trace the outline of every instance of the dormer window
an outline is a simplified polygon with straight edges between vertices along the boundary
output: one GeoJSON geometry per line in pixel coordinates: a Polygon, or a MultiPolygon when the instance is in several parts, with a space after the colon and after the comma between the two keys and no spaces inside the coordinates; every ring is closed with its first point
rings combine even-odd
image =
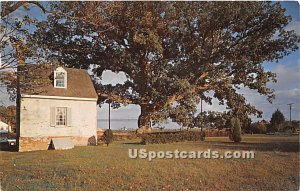
{"type": "Polygon", "coordinates": [[[54,87],[57,88],[67,88],[67,73],[62,67],[58,67],[54,72],[54,87]]]}

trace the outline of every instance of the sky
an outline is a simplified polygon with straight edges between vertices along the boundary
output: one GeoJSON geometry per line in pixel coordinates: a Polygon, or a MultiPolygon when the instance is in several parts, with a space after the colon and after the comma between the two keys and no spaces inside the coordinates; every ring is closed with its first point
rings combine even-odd
{"type": "MultiPolygon", "coordinates": [[[[276,94],[276,98],[271,105],[264,96],[260,96],[257,92],[244,89],[240,91],[246,97],[247,101],[263,111],[263,119],[269,120],[273,112],[277,109],[282,111],[286,119],[289,119],[289,108],[288,103],[294,103],[292,106],[292,119],[296,120],[300,120],[300,50],[295,51],[278,62],[268,62],[264,63],[265,70],[268,70],[276,73],[278,82],[276,83],[269,83],[268,87],[274,89],[276,94]]],[[[286,15],[292,16],[292,22],[287,27],[287,29],[295,30],[298,35],[300,35],[300,18],[299,3],[295,1],[289,1],[287,2],[281,2],[281,4],[286,10],[286,15]]],[[[137,119],[140,112],[139,106],[135,105],[127,105],[126,107],[122,107],[118,109],[113,109],[111,112],[112,119],[137,119]]],[[[107,84],[112,83],[110,84],[123,83],[126,79],[125,74],[121,72],[117,74],[110,71],[107,71],[103,73],[102,83],[107,84]]],[[[224,111],[225,107],[219,105],[217,100],[213,100],[213,105],[208,105],[204,103],[203,107],[204,111],[214,110],[215,111],[224,111]]],[[[0,104],[9,105],[15,104],[8,100],[8,96],[4,87],[0,87],[0,104]]],[[[108,105],[104,104],[98,110],[98,119],[108,119],[108,105]]],[[[45,19],[40,9],[34,8],[28,13],[40,19],[45,19]]],[[[253,116],[252,121],[262,120],[262,118],[258,119],[253,116]]],[[[16,16],[22,16],[22,11],[16,13],[16,16]]]]}

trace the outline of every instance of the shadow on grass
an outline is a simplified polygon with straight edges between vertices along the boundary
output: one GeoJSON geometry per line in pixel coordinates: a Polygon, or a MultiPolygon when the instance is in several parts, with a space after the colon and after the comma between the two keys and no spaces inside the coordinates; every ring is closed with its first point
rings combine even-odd
{"type": "Polygon", "coordinates": [[[206,145],[212,148],[218,149],[233,150],[248,150],[267,151],[273,151],[292,152],[299,152],[299,143],[297,142],[277,142],[257,143],[249,143],[243,142],[239,143],[227,142],[206,141],[205,142],[201,142],[201,145],[206,145]]]}
{"type": "Polygon", "coordinates": [[[126,142],[122,144],[129,145],[144,145],[140,143],[142,142],[138,141],[140,142],[126,142]]]}
{"type": "MultiPolygon", "coordinates": [[[[242,142],[238,143],[222,141],[200,141],[192,144],[199,144],[202,146],[208,147],[212,149],[236,150],[247,150],[268,151],[272,151],[291,152],[299,152],[299,145],[298,141],[278,142],[274,141],[257,143],[242,142]]],[[[128,145],[144,145],[139,141],[128,141],[121,144],[128,145]]],[[[168,143],[171,144],[173,143],[168,143]]]]}
{"type": "Polygon", "coordinates": [[[15,152],[17,152],[17,146],[16,145],[12,146],[7,143],[0,143],[0,151],[15,152]]]}

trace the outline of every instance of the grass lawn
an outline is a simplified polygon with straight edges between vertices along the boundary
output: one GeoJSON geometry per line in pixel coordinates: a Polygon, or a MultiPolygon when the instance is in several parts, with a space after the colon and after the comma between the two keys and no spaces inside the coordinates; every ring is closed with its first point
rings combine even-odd
{"type": "Polygon", "coordinates": [[[242,143],[236,144],[229,142],[227,137],[207,138],[205,142],[188,142],[157,145],[138,145],[139,140],[132,140],[115,142],[108,147],[104,146],[95,146],[77,147],[71,150],[61,151],[38,151],[21,153],[0,151],[0,168],[1,190],[43,190],[127,190],[265,190],[299,190],[299,136],[293,136],[245,135],[242,143]],[[226,150],[255,150],[255,159],[155,159],[151,161],[144,159],[129,159],[128,154],[128,148],[143,148],[154,151],[173,151],[177,149],[183,151],[198,151],[210,149],[222,152],[226,150]]]}

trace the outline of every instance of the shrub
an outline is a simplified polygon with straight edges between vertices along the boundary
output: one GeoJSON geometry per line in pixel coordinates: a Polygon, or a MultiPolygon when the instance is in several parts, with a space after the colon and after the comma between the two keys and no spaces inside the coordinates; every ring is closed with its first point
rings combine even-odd
{"type": "Polygon", "coordinates": [[[124,132],[115,132],[114,130],[113,139],[114,141],[123,140],[130,140],[135,139],[137,138],[137,134],[134,132],[128,132],[130,131],[126,132],[122,133],[124,132]]]}
{"type": "Polygon", "coordinates": [[[225,129],[220,130],[212,129],[208,129],[210,130],[206,130],[205,133],[206,137],[214,137],[229,136],[229,130],[225,129]]]}
{"type": "Polygon", "coordinates": [[[257,134],[265,134],[267,131],[267,124],[262,121],[260,122],[258,122],[251,124],[251,132],[257,134]]]}
{"type": "Polygon", "coordinates": [[[160,144],[176,142],[189,141],[204,141],[205,139],[205,132],[197,131],[181,131],[179,132],[164,132],[150,133],[141,135],[142,139],[141,144],[160,144]]]}
{"type": "Polygon", "coordinates": [[[107,146],[113,141],[113,134],[112,130],[108,129],[107,131],[106,129],[103,135],[104,141],[107,146]]]}
{"type": "Polygon", "coordinates": [[[229,136],[230,139],[235,142],[240,142],[241,140],[241,127],[240,120],[237,118],[232,118],[230,121],[231,128],[231,132],[229,136]]]}

